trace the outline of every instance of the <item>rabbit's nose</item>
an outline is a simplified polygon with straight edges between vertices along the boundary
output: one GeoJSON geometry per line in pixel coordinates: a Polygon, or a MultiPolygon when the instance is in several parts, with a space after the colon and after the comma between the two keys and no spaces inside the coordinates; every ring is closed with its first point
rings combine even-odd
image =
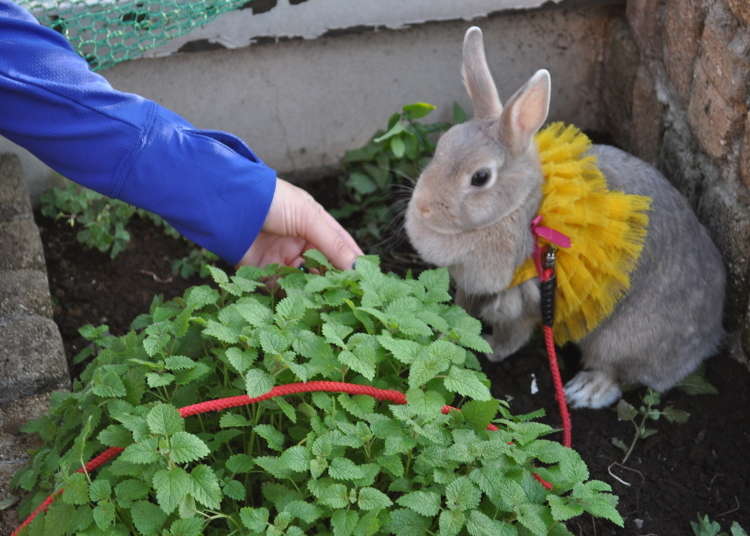
{"type": "Polygon", "coordinates": [[[426,200],[422,199],[416,202],[416,207],[419,212],[422,216],[427,216],[430,214],[431,210],[430,205],[426,200]]]}

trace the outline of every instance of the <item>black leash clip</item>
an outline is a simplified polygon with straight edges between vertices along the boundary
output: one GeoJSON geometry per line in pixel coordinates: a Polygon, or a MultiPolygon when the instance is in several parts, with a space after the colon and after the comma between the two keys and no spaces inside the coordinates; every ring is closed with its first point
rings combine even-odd
{"type": "Polygon", "coordinates": [[[556,287],[556,277],[555,273],[556,255],[556,249],[551,246],[545,251],[543,262],[543,273],[540,284],[540,300],[542,320],[543,325],[552,327],[554,318],[554,302],[556,287]]]}

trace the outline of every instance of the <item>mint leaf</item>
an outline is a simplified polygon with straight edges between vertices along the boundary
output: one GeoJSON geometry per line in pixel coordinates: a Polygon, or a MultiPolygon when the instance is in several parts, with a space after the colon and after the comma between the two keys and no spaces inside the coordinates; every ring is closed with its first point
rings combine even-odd
{"type": "Polygon", "coordinates": [[[258,369],[253,369],[248,371],[245,377],[245,385],[248,396],[252,398],[260,396],[266,393],[272,389],[274,385],[274,379],[267,373],[258,369]]]}
{"type": "Polygon", "coordinates": [[[170,536],[201,536],[203,529],[203,521],[196,517],[191,517],[177,520],[170,526],[170,536]]]}
{"type": "Polygon", "coordinates": [[[244,351],[236,347],[231,347],[226,350],[226,357],[232,367],[241,374],[243,373],[251,367],[257,358],[257,354],[251,351],[244,351]]]}
{"type": "Polygon", "coordinates": [[[157,450],[157,440],[154,438],[148,438],[130,445],[120,454],[119,459],[122,461],[137,464],[149,464],[158,460],[160,456],[157,450]]]}
{"type": "Polygon", "coordinates": [[[172,371],[179,370],[187,370],[192,368],[196,366],[196,362],[192,359],[186,356],[178,355],[173,355],[175,356],[170,356],[165,359],[165,365],[167,369],[172,371]]]}
{"type": "Polygon", "coordinates": [[[106,446],[125,447],[129,445],[133,442],[133,438],[130,432],[121,425],[112,424],[103,429],[98,435],[97,438],[102,444],[106,446]]]}
{"type": "Polygon", "coordinates": [[[466,369],[462,369],[455,366],[452,366],[444,383],[445,387],[450,391],[480,401],[486,401],[491,399],[490,391],[483,381],[484,377],[481,373],[466,369]]]}
{"type": "Polygon", "coordinates": [[[185,432],[177,432],[170,438],[171,458],[176,463],[187,463],[201,459],[208,455],[210,451],[206,445],[198,436],[185,432]]]}
{"type": "Polygon", "coordinates": [[[407,507],[424,516],[428,517],[432,517],[438,514],[440,508],[441,498],[439,494],[429,491],[414,491],[398,498],[396,502],[401,506],[407,507]]]}
{"type": "Polygon", "coordinates": [[[74,505],[78,505],[87,504],[89,501],[89,485],[86,476],[82,473],[75,473],[66,478],[63,490],[62,501],[67,504],[74,505]]]}
{"type": "Polygon", "coordinates": [[[91,483],[89,490],[89,497],[92,503],[106,500],[110,498],[112,491],[110,481],[103,478],[100,478],[91,483]]]}
{"type": "Polygon", "coordinates": [[[477,508],[481,499],[482,494],[480,490],[473,484],[469,478],[465,476],[461,476],[449,484],[446,488],[445,494],[448,508],[465,511],[477,508]]]}
{"type": "Polygon", "coordinates": [[[95,507],[92,514],[93,515],[93,519],[97,527],[103,531],[105,531],[111,527],[115,519],[115,505],[107,500],[106,502],[102,502],[95,507]]]}
{"type": "Polygon", "coordinates": [[[357,526],[359,520],[359,516],[355,511],[347,510],[336,510],[331,517],[331,528],[332,526],[334,536],[351,536],[355,534],[354,532],[357,526]]]}
{"type": "Polygon", "coordinates": [[[443,357],[425,352],[423,352],[412,362],[409,374],[408,383],[410,388],[419,387],[431,380],[450,366],[450,362],[443,357]]]}
{"type": "Polygon", "coordinates": [[[222,497],[222,494],[215,474],[209,466],[201,464],[195,467],[190,474],[192,481],[192,489],[191,493],[195,500],[200,503],[209,508],[215,509],[219,508],[222,497]]]}
{"type": "Polygon", "coordinates": [[[360,488],[357,504],[361,510],[378,510],[386,508],[393,504],[389,497],[382,492],[371,487],[360,488]]]}
{"type": "Polygon", "coordinates": [[[229,457],[226,463],[226,468],[234,474],[246,473],[250,472],[255,465],[251,457],[245,454],[236,454],[229,457]]]}
{"type": "Polygon", "coordinates": [[[472,536],[514,536],[518,533],[516,528],[502,521],[490,519],[486,514],[474,509],[470,514],[466,526],[467,532],[472,536]]]}
{"type": "Polygon", "coordinates": [[[439,536],[457,536],[463,528],[466,521],[466,516],[461,510],[445,510],[440,513],[439,520],[439,536]]]}
{"type": "Polygon", "coordinates": [[[131,506],[131,515],[133,523],[140,534],[144,536],[153,536],[157,535],[164,524],[166,520],[167,516],[158,506],[146,501],[138,501],[131,506]]]}
{"type": "Polygon", "coordinates": [[[484,430],[490,424],[497,414],[500,402],[495,399],[484,401],[473,400],[468,402],[461,407],[461,411],[464,417],[472,426],[476,430],[484,430]]]}
{"type": "Polygon", "coordinates": [[[192,486],[192,482],[190,477],[184,469],[176,467],[169,470],[161,470],[156,472],[153,477],[152,483],[156,493],[157,502],[161,508],[166,514],[170,514],[175,510],[182,499],[190,493],[192,486]]]}
{"type": "Polygon", "coordinates": [[[146,422],[149,429],[153,434],[169,436],[177,432],[184,430],[184,422],[177,409],[173,406],[166,404],[158,404],[149,411],[146,417],[146,422]]]}
{"type": "Polygon", "coordinates": [[[268,524],[269,512],[267,508],[255,508],[243,507],[240,511],[240,518],[244,526],[255,533],[262,533],[266,528],[268,524]]]}
{"type": "Polygon", "coordinates": [[[252,424],[247,418],[241,415],[232,413],[226,413],[221,416],[219,423],[220,428],[247,427],[252,424]]]}
{"type": "Polygon", "coordinates": [[[331,460],[328,470],[330,476],[337,480],[355,480],[363,478],[364,476],[362,469],[349,459],[347,458],[338,457],[331,460]]]}
{"type": "Polygon", "coordinates": [[[239,501],[244,501],[246,496],[246,491],[245,487],[242,483],[237,480],[228,480],[224,485],[222,490],[224,495],[232,499],[239,501]]]}

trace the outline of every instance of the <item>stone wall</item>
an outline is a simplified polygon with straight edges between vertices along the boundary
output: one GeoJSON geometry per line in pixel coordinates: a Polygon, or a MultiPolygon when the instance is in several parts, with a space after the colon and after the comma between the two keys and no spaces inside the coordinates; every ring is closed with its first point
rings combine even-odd
{"type": "MultiPolygon", "coordinates": [[[[0,454],[0,503],[13,505],[14,501],[9,485],[11,477],[28,459],[28,451],[32,446],[29,439],[20,433],[21,426],[30,419],[41,415],[46,411],[48,395],[52,390],[69,387],[70,381],[60,333],[52,318],[52,307],[41,240],[32,215],[30,201],[23,183],[19,160],[16,156],[0,155],[0,342],[0,454]]],[[[9,534],[17,521],[14,509],[0,509],[0,534],[9,534]]]]}
{"type": "Polygon", "coordinates": [[[746,0],[629,0],[621,15],[611,20],[603,57],[602,108],[606,129],[612,133],[617,144],[657,166],[690,201],[701,219],[707,226],[726,259],[729,279],[726,319],[727,329],[740,334],[746,357],[750,355],[750,118],[748,111],[750,75],[750,2],[746,0]]]}

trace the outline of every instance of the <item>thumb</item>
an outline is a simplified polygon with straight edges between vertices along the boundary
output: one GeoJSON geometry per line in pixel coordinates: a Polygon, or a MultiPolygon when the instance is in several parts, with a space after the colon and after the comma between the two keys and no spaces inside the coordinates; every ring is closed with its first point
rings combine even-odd
{"type": "Polygon", "coordinates": [[[349,233],[307,192],[281,179],[278,179],[275,193],[263,229],[276,234],[301,238],[307,242],[310,247],[320,250],[338,269],[350,269],[355,259],[364,254],[349,233]]]}

